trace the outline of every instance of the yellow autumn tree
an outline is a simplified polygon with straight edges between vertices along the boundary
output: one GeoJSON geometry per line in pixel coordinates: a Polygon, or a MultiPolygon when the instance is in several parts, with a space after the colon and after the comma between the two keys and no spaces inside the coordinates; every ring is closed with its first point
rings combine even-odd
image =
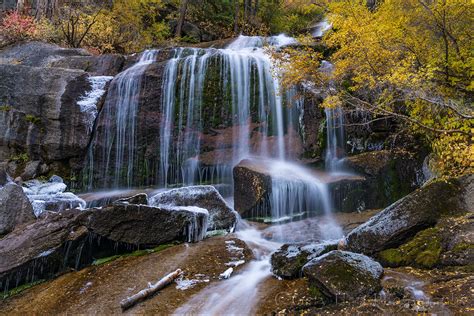
{"type": "MultiPolygon", "coordinates": [[[[332,105],[336,99],[347,106],[357,107],[371,112],[375,115],[392,117],[408,123],[412,132],[423,134],[436,155],[435,167],[442,174],[460,174],[474,171],[474,121],[473,100],[474,50],[472,38],[473,31],[474,5],[471,0],[394,0],[376,1],[376,6],[369,6],[365,0],[337,0],[327,2],[327,16],[332,24],[332,30],[322,39],[331,54],[327,57],[335,65],[330,79],[336,86],[336,95],[331,95],[326,103],[332,105]]],[[[290,68],[289,74],[297,74],[296,79],[315,77],[313,68],[305,67],[308,54],[293,54],[289,63],[304,65],[298,69],[290,68]]]]}

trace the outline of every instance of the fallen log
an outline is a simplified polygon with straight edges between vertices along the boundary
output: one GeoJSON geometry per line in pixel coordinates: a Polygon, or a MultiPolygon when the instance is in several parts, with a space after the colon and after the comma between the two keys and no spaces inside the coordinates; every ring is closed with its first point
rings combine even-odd
{"type": "Polygon", "coordinates": [[[182,273],[181,269],[177,269],[177,270],[167,275],[156,283],[154,284],[148,283],[148,287],[140,291],[132,296],[122,300],[120,303],[122,310],[125,310],[146,299],[171,283],[182,273]]]}

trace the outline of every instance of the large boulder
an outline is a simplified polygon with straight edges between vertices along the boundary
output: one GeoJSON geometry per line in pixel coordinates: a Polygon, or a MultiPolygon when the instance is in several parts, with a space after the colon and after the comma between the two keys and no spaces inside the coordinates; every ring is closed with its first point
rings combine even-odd
{"type": "Polygon", "coordinates": [[[22,187],[12,183],[8,183],[2,188],[0,188],[0,235],[3,235],[13,231],[16,226],[26,223],[35,219],[32,206],[28,199],[23,191],[22,187]]]}
{"type": "Polygon", "coordinates": [[[306,263],[312,259],[320,256],[332,250],[337,249],[337,244],[325,243],[320,244],[285,244],[278,250],[272,254],[271,258],[272,272],[279,277],[286,279],[291,279],[300,277],[302,274],[302,268],[306,263]]]}
{"type": "Polygon", "coordinates": [[[474,204],[471,203],[474,192],[474,175],[470,175],[448,180],[438,180],[429,183],[386,208],[368,221],[351,231],[347,237],[346,250],[372,255],[383,250],[399,246],[420,231],[435,225],[443,215],[455,215],[474,211],[474,204]]]}
{"type": "Polygon", "coordinates": [[[198,241],[205,236],[207,226],[208,212],[203,209],[187,207],[164,208],[152,207],[141,205],[111,205],[102,209],[93,209],[84,211],[70,210],[60,213],[48,213],[38,220],[28,225],[20,227],[0,240],[0,291],[40,279],[49,278],[62,271],[69,269],[79,269],[92,263],[94,259],[122,253],[136,249],[141,249],[175,241],[198,241]]]}
{"type": "Polygon", "coordinates": [[[310,288],[316,289],[332,300],[354,300],[366,296],[370,296],[378,293],[382,288],[380,280],[383,273],[383,269],[381,265],[370,258],[364,255],[344,251],[334,250],[314,259],[304,265],[303,270],[304,275],[308,278],[310,288]]]}
{"type": "Polygon", "coordinates": [[[450,217],[441,219],[435,227],[429,228],[420,232],[411,240],[397,248],[386,249],[378,254],[381,263],[385,266],[395,267],[404,266],[411,266],[430,269],[434,267],[453,266],[460,266],[472,264],[474,261],[474,216],[470,214],[458,217],[450,217]]]}
{"type": "Polygon", "coordinates": [[[224,229],[228,229],[232,230],[236,223],[237,219],[237,214],[226,202],[219,193],[213,186],[190,186],[171,190],[160,193],[152,197],[149,201],[150,205],[161,206],[161,205],[172,206],[192,206],[206,209],[209,213],[209,224],[208,226],[210,230],[224,229]]]}

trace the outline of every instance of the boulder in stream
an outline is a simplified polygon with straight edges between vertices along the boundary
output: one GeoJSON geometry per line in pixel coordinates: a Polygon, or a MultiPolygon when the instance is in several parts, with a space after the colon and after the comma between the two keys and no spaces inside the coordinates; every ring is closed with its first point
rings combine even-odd
{"type": "Polygon", "coordinates": [[[8,183],[2,188],[0,188],[0,235],[3,235],[13,231],[16,226],[33,220],[36,218],[34,214],[32,206],[30,202],[23,191],[22,187],[13,183],[8,183]]]}
{"type": "Polygon", "coordinates": [[[272,272],[279,277],[286,279],[293,279],[302,276],[302,268],[306,263],[312,259],[320,256],[332,250],[337,249],[337,244],[333,244],[329,243],[325,244],[285,244],[278,250],[272,254],[271,258],[272,272]]]}
{"type": "Polygon", "coordinates": [[[196,186],[184,187],[159,193],[151,198],[150,197],[149,205],[160,206],[184,206],[197,207],[205,209],[209,212],[209,224],[208,228],[211,230],[225,229],[232,230],[237,220],[237,214],[226,202],[219,193],[213,186],[202,186],[196,186]]]}
{"type": "Polygon", "coordinates": [[[364,255],[344,251],[335,250],[313,259],[303,266],[303,274],[308,278],[310,288],[321,293],[333,300],[354,300],[366,296],[370,296],[378,293],[382,288],[380,279],[383,273],[383,269],[381,265],[370,258],[364,255]]]}

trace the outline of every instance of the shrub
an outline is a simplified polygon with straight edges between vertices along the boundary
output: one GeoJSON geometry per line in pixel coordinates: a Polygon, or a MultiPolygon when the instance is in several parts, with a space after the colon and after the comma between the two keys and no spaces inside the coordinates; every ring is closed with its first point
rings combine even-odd
{"type": "Polygon", "coordinates": [[[9,13],[5,15],[1,22],[1,26],[0,31],[2,36],[9,42],[14,42],[34,38],[37,30],[37,26],[35,21],[33,17],[21,14],[15,11],[9,13]]]}

